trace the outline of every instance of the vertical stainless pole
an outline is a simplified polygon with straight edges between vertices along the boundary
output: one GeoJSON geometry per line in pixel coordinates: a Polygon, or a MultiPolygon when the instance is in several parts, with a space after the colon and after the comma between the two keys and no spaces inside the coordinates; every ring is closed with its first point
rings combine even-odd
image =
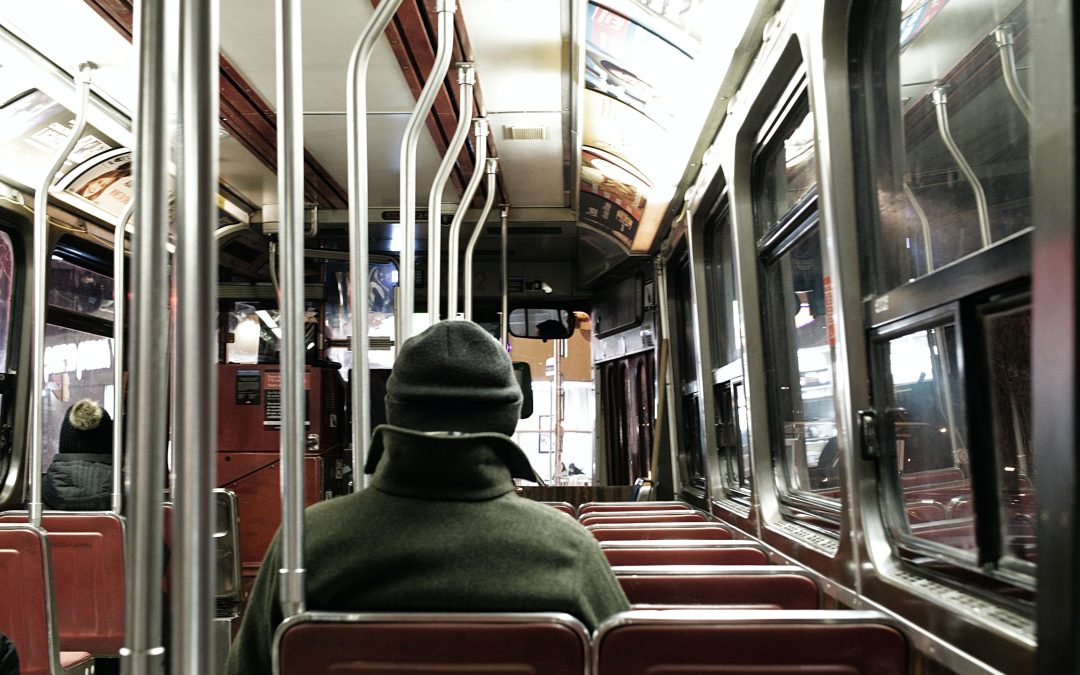
{"type": "Polygon", "coordinates": [[[216,441],[216,357],[214,341],[218,249],[211,224],[217,222],[217,193],[219,156],[218,115],[219,0],[182,0],[180,42],[180,132],[177,192],[176,267],[176,350],[174,439],[176,524],[174,530],[174,569],[172,595],[171,673],[178,675],[201,675],[212,671],[215,651],[212,627],[216,567],[212,542],[216,441]]]}
{"type": "Polygon", "coordinates": [[[475,118],[474,123],[475,151],[474,172],[467,185],[458,208],[451,223],[449,235],[448,270],[448,305],[447,318],[452,320],[457,318],[459,270],[460,230],[466,212],[475,194],[483,175],[487,154],[488,121],[484,118],[475,118]]]}
{"type": "Polygon", "coordinates": [[[456,10],[456,0],[437,0],[438,28],[435,61],[407,124],[401,146],[400,157],[401,173],[399,178],[401,226],[403,235],[401,263],[399,274],[400,305],[396,319],[397,326],[396,337],[399,343],[411,337],[415,300],[415,269],[416,227],[415,209],[416,195],[416,158],[419,135],[438,91],[442,86],[452,56],[453,36],[453,17],[456,10]]]}
{"type": "Polygon", "coordinates": [[[113,512],[120,514],[123,506],[122,493],[123,486],[122,479],[123,456],[124,406],[123,385],[125,344],[124,329],[126,310],[126,291],[124,275],[124,245],[127,226],[131,219],[136,203],[134,199],[129,202],[121,216],[114,234],[113,276],[114,286],[114,332],[113,350],[114,356],[113,385],[113,409],[114,413],[112,442],[113,446],[113,466],[111,507],[113,512]]]}
{"type": "Polygon", "coordinates": [[[135,8],[135,41],[139,56],[137,85],[139,96],[135,117],[134,177],[137,227],[132,236],[132,352],[130,362],[130,400],[139,402],[139,409],[127,424],[128,490],[128,567],[132,574],[127,589],[126,626],[126,646],[120,655],[123,675],[156,675],[162,672],[164,651],[162,644],[162,508],[167,432],[167,378],[162,376],[162,346],[169,343],[169,281],[167,244],[169,216],[170,169],[169,108],[164,85],[169,82],[166,31],[166,3],[138,2],[135,8]]]}
{"type": "Polygon", "coordinates": [[[403,0],[383,0],[376,8],[369,22],[358,39],[350,59],[347,86],[347,132],[350,276],[351,348],[353,359],[351,378],[352,420],[352,458],[354,490],[364,488],[367,480],[364,471],[370,434],[370,390],[368,321],[369,295],[368,265],[369,258],[368,213],[367,100],[366,92],[367,70],[373,48],[403,0]]]}
{"type": "Polygon", "coordinates": [[[500,338],[504,348],[509,348],[508,323],[508,232],[509,204],[504,204],[501,211],[500,244],[501,311],[500,338]]]}
{"type": "Polygon", "coordinates": [[[81,137],[85,125],[89,91],[90,74],[94,67],[91,63],[80,64],[75,83],[77,110],[73,128],[64,147],[54,158],[35,194],[33,238],[33,267],[31,398],[27,455],[29,459],[28,479],[31,489],[29,508],[30,523],[40,528],[43,507],[42,498],[43,444],[43,412],[42,389],[44,378],[45,306],[47,301],[48,241],[48,224],[47,211],[49,192],[57,172],[81,137]]]}
{"type": "Polygon", "coordinates": [[[437,171],[429,196],[428,256],[429,260],[428,294],[430,319],[432,323],[440,321],[441,273],[441,232],[442,198],[446,183],[457,160],[468,134],[473,106],[473,91],[476,75],[472,62],[457,63],[458,72],[459,94],[458,124],[448,146],[447,151],[437,171]]]}
{"type": "Polygon", "coordinates": [[[472,233],[466,248],[464,264],[464,281],[465,285],[464,292],[465,319],[472,321],[473,293],[473,258],[476,244],[492,207],[497,186],[496,182],[498,167],[498,158],[490,158],[486,160],[487,192],[484,206],[472,233]]]}
{"type": "Polygon", "coordinates": [[[277,150],[279,203],[281,207],[282,312],[280,323],[282,328],[281,353],[281,428],[280,439],[282,520],[281,533],[282,549],[280,599],[283,615],[287,617],[304,611],[303,514],[303,491],[305,441],[303,259],[304,214],[303,189],[303,125],[300,0],[277,0],[277,150]]]}

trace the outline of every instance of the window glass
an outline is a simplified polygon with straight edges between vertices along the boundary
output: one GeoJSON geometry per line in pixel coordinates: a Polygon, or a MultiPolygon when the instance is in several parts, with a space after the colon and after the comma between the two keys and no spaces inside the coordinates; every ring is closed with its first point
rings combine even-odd
{"type": "Polygon", "coordinates": [[[114,355],[112,338],[62,327],[48,323],[45,328],[43,411],[43,468],[47,469],[56,453],[63,416],[72,404],[87,397],[97,402],[113,417],[113,373],[114,355]]]}
{"type": "Polygon", "coordinates": [[[970,475],[957,349],[957,331],[952,321],[891,339],[887,346],[891,385],[888,394],[888,415],[893,432],[895,467],[900,477],[906,518],[913,536],[971,551],[976,548],[970,475]]]}
{"type": "Polygon", "coordinates": [[[705,485],[703,448],[700,435],[700,426],[698,399],[700,395],[697,373],[698,356],[694,339],[692,279],[689,256],[684,255],[676,269],[674,277],[674,325],[672,329],[676,337],[676,354],[680,377],[679,384],[682,391],[681,412],[684,443],[682,449],[683,459],[681,465],[686,467],[687,475],[683,477],[685,482],[700,487],[705,485]]]}
{"type": "Polygon", "coordinates": [[[819,233],[816,226],[767,267],[771,345],[769,357],[769,382],[776,418],[782,427],[782,466],[789,490],[810,492],[829,497],[837,497],[836,473],[837,451],[832,356],[829,321],[827,317],[827,287],[819,233]]]}
{"type": "Polygon", "coordinates": [[[7,364],[7,354],[10,337],[10,329],[12,298],[14,291],[15,271],[14,252],[10,236],[4,232],[0,230],[0,370],[5,369],[7,364]]]}
{"type": "MultiPolygon", "coordinates": [[[[394,312],[394,295],[398,279],[397,265],[392,261],[369,263],[369,317],[368,330],[373,346],[369,352],[369,363],[371,367],[389,369],[393,366],[394,312]]],[[[343,261],[330,261],[325,264],[324,281],[326,289],[325,308],[327,337],[332,340],[349,340],[352,334],[349,265],[343,261]]],[[[342,365],[343,371],[348,372],[352,365],[352,353],[348,347],[333,345],[327,351],[328,358],[342,365]]]]}
{"type": "Polygon", "coordinates": [[[751,476],[750,453],[747,411],[744,387],[742,381],[732,381],[716,385],[716,398],[718,421],[717,436],[720,464],[724,473],[724,480],[726,485],[744,494],[751,490],[751,476]]]}
{"type": "Polygon", "coordinates": [[[804,91],[796,100],[794,106],[784,119],[773,138],[769,140],[755,161],[755,193],[754,200],[758,235],[762,235],[773,229],[793,207],[805,200],[817,185],[815,157],[814,130],[814,119],[809,110],[808,96],[804,91]]]}
{"type": "Polygon", "coordinates": [[[1031,315],[1030,304],[1022,307],[992,313],[984,319],[992,397],[994,443],[997,450],[997,465],[1001,473],[999,479],[1003,554],[1035,563],[1035,538],[1036,534],[1034,464],[1031,449],[1031,380],[1030,361],[1031,315]]]}
{"type": "Polygon", "coordinates": [[[738,306],[729,212],[725,204],[720,214],[707,230],[706,261],[711,346],[714,368],[737,361],[741,358],[741,344],[738,338],[738,306]]]}
{"type": "Polygon", "coordinates": [[[48,305],[110,320],[114,318],[113,303],[113,280],[109,277],[55,256],[51,258],[48,279],[48,305]]]}
{"type": "Polygon", "coordinates": [[[1029,27],[1026,3],[1006,3],[989,0],[966,2],[924,2],[902,2],[898,39],[885,47],[891,75],[874,77],[881,106],[894,111],[878,123],[877,136],[881,146],[890,150],[879,155],[877,192],[880,211],[880,290],[884,292],[989,246],[1031,225],[1031,197],[1028,124],[1023,109],[1030,86],[1029,27]]]}

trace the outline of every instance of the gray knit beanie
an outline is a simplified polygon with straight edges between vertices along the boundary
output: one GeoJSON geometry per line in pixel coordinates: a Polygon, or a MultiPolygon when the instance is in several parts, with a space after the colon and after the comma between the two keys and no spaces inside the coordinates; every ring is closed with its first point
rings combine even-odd
{"type": "Polygon", "coordinates": [[[405,341],[398,354],[388,382],[385,400],[387,421],[393,425],[421,431],[497,432],[508,436],[514,433],[519,418],[523,396],[513,372],[510,356],[498,341],[477,324],[467,321],[449,320],[437,323],[421,333],[405,341]]]}
{"type": "Polygon", "coordinates": [[[60,431],[57,452],[64,453],[86,453],[111,454],[112,448],[113,422],[108,412],[91,399],[82,399],[70,407],[66,413],[60,431]]]}

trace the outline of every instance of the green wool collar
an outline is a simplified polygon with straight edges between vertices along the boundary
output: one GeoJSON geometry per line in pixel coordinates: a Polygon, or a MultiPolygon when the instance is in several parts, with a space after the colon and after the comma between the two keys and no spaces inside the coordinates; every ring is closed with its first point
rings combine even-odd
{"type": "Polygon", "coordinates": [[[387,425],[381,425],[375,429],[368,464],[374,471],[371,486],[379,491],[400,496],[435,500],[476,501],[491,499],[513,491],[515,487],[509,466],[529,462],[522,450],[508,437],[495,433],[461,434],[426,433],[387,425]]]}

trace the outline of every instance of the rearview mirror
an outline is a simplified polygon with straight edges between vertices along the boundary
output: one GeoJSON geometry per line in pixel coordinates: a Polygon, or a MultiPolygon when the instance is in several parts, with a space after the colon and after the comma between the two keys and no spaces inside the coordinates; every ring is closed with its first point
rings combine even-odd
{"type": "Polygon", "coordinates": [[[573,334],[574,326],[574,316],[572,312],[562,309],[545,308],[541,309],[531,308],[519,308],[511,311],[509,315],[509,331],[511,335],[521,338],[549,340],[554,339],[567,339],[573,334]]]}

